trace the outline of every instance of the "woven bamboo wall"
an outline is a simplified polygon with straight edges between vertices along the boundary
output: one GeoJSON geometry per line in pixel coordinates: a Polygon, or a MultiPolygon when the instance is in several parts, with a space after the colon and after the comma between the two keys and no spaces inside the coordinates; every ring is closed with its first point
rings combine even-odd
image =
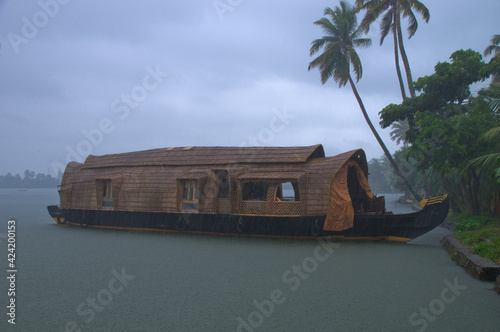
{"type": "Polygon", "coordinates": [[[292,211],[307,215],[325,215],[329,204],[330,184],[335,173],[349,159],[356,159],[367,174],[366,158],[362,150],[351,151],[334,157],[324,158],[322,145],[309,147],[286,148],[190,148],[162,149],[97,157],[89,156],[84,164],[69,163],[64,175],[60,192],[62,208],[97,210],[103,209],[97,181],[110,178],[113,184],[114,210],[178,213],[181,209],[179,204],[182,193],[179,179],[197,179],[199,187],[199,213],[216,213],[217,203],[217,189],[214,184],[213,170],[227,170],[229,176],[230,194],[229,209],[231,213],[243,213],[237,209],[242,206],[237,193],[237,184],[249,174],[270,180],[277,174],[285,179],[289,176],[296,177],[299,183],[300,202],[289,202],[288,206],[279,211],[275,206],[276,215],[285,215],[292,211]],[[186,165],[179,165],[182,161],[186,165]]]}

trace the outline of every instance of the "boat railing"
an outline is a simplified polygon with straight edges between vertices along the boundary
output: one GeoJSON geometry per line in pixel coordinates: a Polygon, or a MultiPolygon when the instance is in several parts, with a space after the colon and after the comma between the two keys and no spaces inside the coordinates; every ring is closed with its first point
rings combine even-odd
{"type": "Polygon", "coordinates": [[[286,201],[282,200],[280,201],[241,201],[241,214],[248,215],[259,215],[263,216],[267,215],[274,216],[298,216],[302,215],[302,209],[300,201],[286,201]]]}

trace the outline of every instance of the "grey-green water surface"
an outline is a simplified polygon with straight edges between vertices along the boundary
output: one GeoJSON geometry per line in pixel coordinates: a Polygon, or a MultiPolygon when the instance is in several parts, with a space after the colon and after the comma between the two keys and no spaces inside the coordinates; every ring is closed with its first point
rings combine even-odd
{"type": "MultiPolygon", "coordinates": [[[[0,331],[27,331],[500,331],[500,296],[493,292],[493,283],[478,281],[470,277],[449,258],[439,241],[449,231],[439,228],[407,244],[342,242],[327,244],[314,241],[289,241],[142,233],[60,227],[53,223],[46,210],[46,205],[58,203],[57,191],[44,189],[15,190],[0,188],[0,257],[3,275],[0,290],[3,311],[0,331]],[[7,223],[12,217],[16,220],[16,266],[15,296],[8,296],[7,223]],[[8,323],[7,306],[11,297],[15,299],[15,325],[8,323]]],[[[398,207],[388,196],[388,209],[398,207]]]]}

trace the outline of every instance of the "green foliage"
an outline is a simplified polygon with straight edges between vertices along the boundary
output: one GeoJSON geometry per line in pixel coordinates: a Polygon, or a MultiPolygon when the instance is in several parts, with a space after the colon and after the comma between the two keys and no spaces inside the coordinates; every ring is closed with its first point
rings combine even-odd
{"type": "MultiPolygon", "coordinates": [[[[497,179],[497,182],[500,183],[500,167],[496,169],[496,175],[495,175],[497,179]]],[[[500,158],[496,161],[499,163],[500,163],[500,158]]]]}
{"type": "Polygon", "coordinates": [[[406,146],[407,144],[406,137],[406,133],[409,129],[409,125],[407,121],[397,121],[399,122],[394,122],[391,127],[392,129],[390,133],[391,140],[395,141],[398,145],[402,143],[406,146]]]}
{"type": "Polygon", "coordinates": [[[459,231],[468,231],[477,229],[485,223],[483,222],[482,222],[476,218],[471,217],[464,219],[462,222],[457,225],[456,225],[455,229],[459,231]]]}
{"type": "Polygon", "coordinates": [[[453,235],[458,239],[461,240],[462,244],[470,247],[470,251],[480,256],[500,263],[500,220],[498,217],[484,216],[467,216],[459,215],[454,218],[462,218],[462,220],[455,228],[458,232],[453,235]]]}
{"type": "Polygon", "coordinates": [[[418,161],[417,167],[422,170],[431,167],[437,170],[440,174],[447,175],[453,169],[463,169],[469,160],[476,158],[490,151],[489,146],[480,141],[479,137],[496,123],[494,115],[491,112],[473,109],[465,107],[448,107],[448,110],[443,110],[441,115],[434,113],[426,112],[422,112],[417,115],[415,121],[419,128],[419,133],[410,149],[409,155],[418,161]]]}
{"type": "MultiPolygon", "coordinates": [[[[402,104],[398,105],[391,104],[386,107],[379,113],[381,118],[380,124],[384,128],[390,126],[393,122],[398,121],[408,120],[411,128],[414,125],[413,120],[417,113],[431,112],[446,117],[448,112],[454,111],[454,106],[462,104],[471,97],[470,85],[475,82],[486,79],[491,73],[491,69],[486,71],[486,65],[482,60],[481,54],[470,49],[465,51],[461,50],[454,52],[451,56],[452,63],[445,62],[439,63],[435,66],[435,74],[419,78],[413,85],[416,90],[422,92],[418,97],[405,99],[402,104]]],[[[408,140],[412,143],[418,135],[410,130],[408,140]]]]}
{"type": "Polygon", "coordinates": [[[424,110],[430,110],[428,111],[438,110],[450,103],[456,103],[460,104],[469,98],[470,94],[469,86],[473,83],[484,79],[489,75],[482,70],[486,65],[482,60],[481,54],[470,49],[465,51],[461,50],[454,52],[450,57],[451,63],[446,62],[438,63],[435,67],[435,74],[419,78],[414,84],[415,90],[423,92],[425,102],[425,106],[424,110]]]}
{"type": "Polygon", "coordinates": [[[490,45],[485,49],[484,54],[486,56],[493,54],[496,55],[500,54],[500,35],[496,34],[498,35],[493,35],[491,39],[491,45],[490,45]]]}
{"type": "Polygon", "coordinates": [[[488,74],[492,75],[492,82],[497,84],[500,83],[500,54],[498,54],[492,58],[484,70],[485,73],[488,74]]]}
{"type": "MultiPolygon", "coordinates": [[[[492,187],[491,177],[497,166],[493,167],[500,148],[500,142],[493,140],[482,141],[483,135],[500,124],[500,111],[497,105],[500,98],[500,87],[498,83],[492,82],[489,88],[481,91],[477,97],[472,96],[470,88],[471,84],[480,81],[499,72],[500,64],[499,57],[494,57],[487,65],[483,60],[481,54],[470,49],[456,51],[450,56],[451,62],[437,63],[434,74],[420,78],[413,84],[414,88],[421,93],[414,98],[407,98],[400,105],[390,104],[379,113],[381,117],[380,123],[383,129],[403,120],[408,120],[409,128],[406,132],[404,141],[412,145],[404,156],[416,170],[423,173],[432,170],[437,173],[439,182],[443,189],[451,194],[453,210],[459,211],[464,208],[473,213],[477,213],[484,209],[489,209],[498,204],[498,188],[492,187]]],[[[427,187],[436,187],[434,184],[430,185],[426,183],[427,187]]],[[[493,136],[498,131],[492,130],[493,136]]]]}
{"type": "MultiPolygon", "coordinates": [[[[497,117],[500,117],[500,82],[492,82],[488,88],[480,91],[478,93],[480,99],[484,100],[484,101],[491,110],[495,113],[497,117]]],[[[500,59],[500,55],[498,58],[500,59]]],[[[492,62],[491,60],[490,63],[492,62]]]]}
{"type": "Polygon", "coordinates": [[[408,121],[410,125],[414,124],[413,120],[415,113],[415,109],[417,109],[421,106],[417,103],[421,100],[417,98],[406,98],[401,105],[394,104],[390,104],[383,109],[379,113],[381,119],[380,124],[382,128],[386,128],[390,126],[394,123],[400,121],[408,121]]]}
{"type": "Polygon", "coordinates": [[[497,244],[490,242],[479,242],[472,247],[472,252],[482,257],[492,260],[496,261],[500,259],[500,251],[497,244]]]}

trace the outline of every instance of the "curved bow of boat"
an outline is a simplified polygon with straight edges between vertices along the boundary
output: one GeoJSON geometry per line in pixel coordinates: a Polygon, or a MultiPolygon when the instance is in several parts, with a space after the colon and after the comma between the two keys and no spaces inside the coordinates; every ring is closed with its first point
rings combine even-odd
{"type": "Polygon", "coordinates": [[[415,220],[414,219],[413,227],[415,231],[415,235],[411,238],[415,238],[426,233],[439,226],[446,218],[448,214],[449,208],[449,198],[447,193],[442,195],[434,196],[429,198],[415,220]]]}

